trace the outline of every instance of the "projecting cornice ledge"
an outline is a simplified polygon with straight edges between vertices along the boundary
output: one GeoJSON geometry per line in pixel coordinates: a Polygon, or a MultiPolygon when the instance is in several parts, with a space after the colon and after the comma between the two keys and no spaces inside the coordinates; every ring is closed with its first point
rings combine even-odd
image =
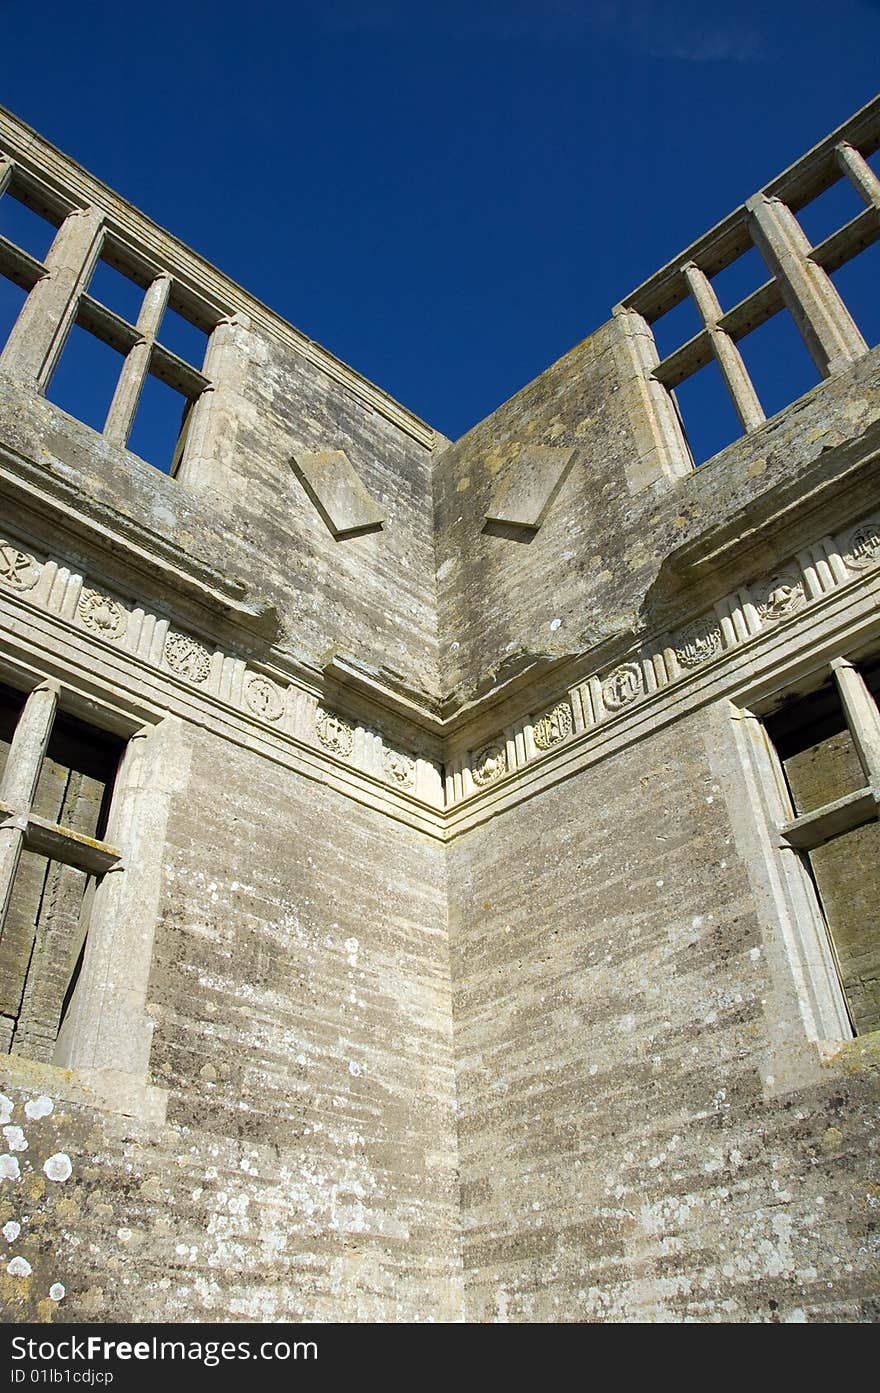
{"type": "Polygon", "coordinates": [[[33,541],[46,534],[47,525],[53,534],[71,537],[76,549],[101,558],[101,572],[112,572],[107,578],[136,593],[156,595],[167,604],[179,597],[190,612],[190,620],[201,611],[268,645],[277,641],[280,621],[274,603],[261,597],[248,595],[246,584],[198,560],[142,524],[136,524],[110,506],[88,498],[69,481],[45,465],[31,461],[5,447],[0,447],[0,512],[15,519],[15,532],[23,537],[35,526],[33,541]]]}

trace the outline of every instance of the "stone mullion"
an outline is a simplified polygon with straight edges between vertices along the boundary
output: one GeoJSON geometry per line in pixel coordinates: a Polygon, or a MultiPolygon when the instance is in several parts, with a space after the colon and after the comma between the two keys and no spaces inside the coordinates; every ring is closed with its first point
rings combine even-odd
{"type": "Polygon", "coordinates": [[[732,399],[742,427],[747,432],[759,427],[767,419],[735,342],[729,334],[718,325],[723,312],[711,283],[703,271],[692,262],[683,267],[683,272],[708,334],[712,350],[732,399]]]}
{"type": "Polygon", "coordinates": [[[7,189],[11,179],[14,167],[13,162],[7,156],[0,155],[0,197],[7,189]]]}
{"type": "Polygon", "coordinates": [[[753,239],[776,278],[786,304],[793,316],[820,374],[824,377],[843,370],[867,351],[866,343],[826,272],[810,259],[810,244],[793,213],[781,200],[760,193],[746,202],[753,239]]]}
{"type": "Polygon", "coordinates": [[[75,318],[80,294],[85,290],[99,255],[103,230],[103,215],[98,209],[74,210],[62,223],[45,260],[46,275],[33,287],[8,339],[0,360],[0,367],[13,375],[31,380],[40,391],[46,388],[75,318]]]}
{"type": "Polygon", "coordinates": [[[841,657],[832,661],[831,665],[846,717],[866,778],[875,790],[880,788],[880,712],[861,675],[853,664],[841,657]]]}
{"type": "Polygon", "coordinates": [[[13,736],[0,789],[0,800],[9,811],[0,828],[0,934],[4,925],[11,897],[14,878],[20,861],[27,823],[53,724],[58,700],[58,684],[50,680],[36,688],[27,699],[13,736]]]}
{"type": "Polygon", "coordinates": [[[866,205],[880,212],[880,180],[859,151],[845,141],[835,148],[835,158],[839,167],[851,182],[866,205]]]}
{"type": "Polygon", "coordinates": [[[145,295],[136,325],[139,337],[128,353],[111,402],[104,427],[104,436],[125,446],[132,427],[141,394],[149,369],[151,353],[168,301],[171,285],[171,277],[161,274],[151,284],[145,295]]]}

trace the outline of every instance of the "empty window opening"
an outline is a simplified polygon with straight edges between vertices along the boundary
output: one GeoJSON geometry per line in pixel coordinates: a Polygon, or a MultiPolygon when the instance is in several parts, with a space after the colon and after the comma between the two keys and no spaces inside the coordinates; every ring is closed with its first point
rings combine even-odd
{"type": "MultiPolygon", "coordinates": [[[[53,1058],[58,1034],[81,965],[92,899],[102,874],[83,862],[105,833],[112,785],[125,742],[65,715],[57,714],[29,806],[14,810],[27,827],[0,936],[0,1049],[50,1063],[53,1058]],[[85,854],[80,838],[90,839],[85,854]]],[[[5,693],[0,708],[0,729],[11,738],[22,700],[5,693]]]]}
{"type": "Polygon", "coordinates": [[[738,347],[747,371],[767,416],[773,415],[820,382],[818,371],[787,309],[779,312],[738,341],[738,347]]]}
{"type": "Polygon", "coordinates": [[[880,834],[867,755],[860,757],[877,733],[878,719],[871,689],[877,686],[872,673],[867,682],[849,665],[836,677],[849,683],[849,707],[845,708],[837,681],[828,681],[817,691],[789,702],[763,722],[777,757],[791,815],[781,829],[782,840],[799,853],[821,910],[831,951],[854,1034],[880,1029],[880,834]],[[852,701],[852,683],[859,695],[852,701]]]}
{"type": "Polygon", "coordinates": [[[651,323],[651,328],[659,356],[661,360],[668,356],[702,330],[703,324],[691,295],[687,294],[679,303],[651,323]]]}
{"type": "Polygon", "coordinates": [[[742,429],[717,363],[713,360],[681,383],[673,393],[683,430],[694,465],[698,466],[719,452],[741,435],[742,429]]]}
{"type": "Polygon", "coordinates": [[[880,344],[880,240],[863,249],[851,260],[832,273],[832,280],[864,338],[869,348],[880,344]]]}
{"type": "Polygon", "coordinates": [[[27,291],[4,276],[0,276],[0,350],[5,344],[20,313],[27,295],[27,291]]]}
{"type": "Polygon", "coordinates": [[[723,311],[729,311],[770,279],[770,273],[758,249],[753,245],[741,255],[711,278],[712,285],[723,311]]]}
{"type": "Polygon", "coordinates": [[[124,359],[117,351],[78,325],[73,325],[45,394],[54,404],[97,431],[102,432],[124,359]]]}
{"type": "Polygon", "coordinates": [[[34,211],[8,190],[0,199],[0,234],[28,253],[38,261],[44,262],[57,230],[57,226],[34,211]]]}
{"type": "Polygon", "coordinates": [[[173,353],[196,368],[201,369],[206,356],[208,337],[207,333],[175,310],[169,307],[164,313],[158,335],[159,342],[173,353]]]}
{"type": "Polygon", "coordinates": [[[90,296],[131,324],[135,324],[140,313],[144,297],[144,288],[128,276],[102,259],[97,262],[89,283],[88,292],[90,296]]]}
{"type": "Polygon", "coordinates": [[[865,205],[848,177],[839,179],[822,193],[805,205],[797,209],[796,216],[811,245],[815,247],[826,238],[864,211],[865,205]]]}
{"type": "Polygon", "coordinates": [[[154,376],[148,375],[144,383],[128,442],[128,448],[143,459],[165,473],[172,474],[176,472],[184,444],[192,404],[189,399],[154,376]]]}

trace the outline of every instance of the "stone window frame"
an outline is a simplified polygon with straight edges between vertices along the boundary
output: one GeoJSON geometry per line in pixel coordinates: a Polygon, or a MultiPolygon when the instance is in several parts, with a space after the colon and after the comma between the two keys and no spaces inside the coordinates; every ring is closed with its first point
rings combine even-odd
{"type": "MultiPolygon", "coordinates": [[[[772,985],[770,1057],[764,1082],[769,1093],[803,1084],[812,1072],[806,1062],[819,1063],[853,1041],[854,1032],[820,895],[806,864],[806,853],[830,838],[876,819],[880,813],[880,711],[858,669],[869,659],[876,660],[876,649],[869,654],[827,657],[804,673],[801,668],[781,675],[771,691],[726,703],[725,725],[732,731],[737,758],[730,801],[736,837],[755,880],[759,912],[768,930],[765,945],[772,985]],[[865,775],[863,786],[847,796],[804,815],[796,816],[781,762],[763,721],[787,694],[804,694],[834,680],[844,717],[865,775]]],[[[862,1041],[878,1031],[856,1037],[862,1041]]]]}
{"type": "Polygon", "coordinates": [[[51,1065],[16,1055],[0,1055],[0,1066],[13,1071],[23,1066],[28,1077],[41,1079],[47,1092],[88,1100],[113,1111],[157,1121],[164,1119],[168,1094],[148,1081],[154,1022],[147,1000],[155,931],[159,920],[162,860],[170,797],[187,765],[179,719],[158,713],[149,717],[112,697],[90,691],[87,696],[63,679],[22,672],[16,663],[0,656],[0,681],[23,692],[24,699],[0,787],[0,902],[5,916],[21,849],[35,850],[47,858],[84,869],[97,876],[92,893],[84,897],[84,957],[59,1033],[51,1065]],[[96,730],[110,732],[126,742],[111,791],[105,838],[96,842],[35,816],[30,805],[57,713],[73,715],[96,730]],[[149,846],[150,855],[134,854],[138,845],[149,846]]]}
{"type": "Polygon", "coordinates": [[[869,349],[829,275],[880,238],[880,181],[866,159],[880,147],[880,103],[877,99],[617,305],[613,312],[628,363],[627,376],[635,376],[638,395],[640,464],[631,471],[634,489],[663,478],[680,479],[709,461],[694,462],[674,389],[712,361],[716,362],[745,435],[762,427],[767,418],[736,344],[784,309],[788,309],[822,380],[847,369],[869,349]],[[797,212],[826,190],[846,178],[865,205],[863,211],[816,244],[810,242],[797,219],[797,212]],[[721,307],[710,279],[756,246],[769,271],[769,279],[727,311],[721,307]],[[651,327],[664,314],[689,299],[695,304],[702,325],[698,332],[661,360],[651,327]]]}
{"type": "Polygon", "coordinates": [[[135,246],[99,206],[79,207],[0,151],[0,197],[7,192],[58,228],[43,262],[0,235],[0,273],[29,292],[0,354],[0,370],[28,383],[45,395],[74,324],[121,353],[122,365],[101,435],[116,445],[126,448],[146,378],[151,375],[174,389],[186,404],[168,475],[190,479],[192,458],[199,456],[210,428],[214,392],[229,376],[230,330],[243,319],[188,286],[172,267],[135,246]],[[145,292],[134,325],[89,294],[89,282],[100,260],[119,271],[145,292]],[[165,309],[171,309],[208,336],[202,368],[197,369],[157,340],[165,309]]]}

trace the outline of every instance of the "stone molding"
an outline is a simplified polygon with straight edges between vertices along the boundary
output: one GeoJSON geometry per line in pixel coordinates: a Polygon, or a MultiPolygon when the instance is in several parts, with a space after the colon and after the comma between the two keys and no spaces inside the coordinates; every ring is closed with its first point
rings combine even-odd
{"type": "MultiPolygon", "coordinates": [[[[232,739],[228,716],[242,731],[259,729],[259,740],[241,739],[313,776],[317,771],[346,792],[443,839],[535,792],[534,772],[552,782],[593,761],[608,729],[626,743],[642,729],[646,708],[654,722],[665,719],[662,708],[678,715],[683,691],[692,706],[697,688],[714,693],[723,672],[736,669],[741,654],[796,643],[792,631],[814,632],[830,602],[852,601],[861,621],[880,622],[868,601],[880,580],[880,512],[875,512],[808,546],[674,630],[645,641],[606,666],[579,676],[555,696],[493,728],[485,726],[498,697],[476,704],[466,723],[443,733],[445,723],[432,716],[430,734],[389,699],[390,725],[381,719],[381,688],[377,682],[365,702],[362,680],[345,689],[345,670],[336,665],[329,696],[317,671],[310,681],[280,653],[269,664],[250,661],[205,643],[161,616],[34,550],[10,531],[0,538],[0,594],[10,633],[24,635],[21,610],[48,616],[67,632],[63,643],[37,624],[29,659],[39,672],[38,651],[44,645],[50,669],[61,651],[77,652],[85,672],[96,667],[87,650],[101,650],[109,690],[145,697],[150,711],[168,711],[209,724],[209,711],[226,737],[232,739]]],[[[520,707],[531,699],[529,685],[516,693],[520,707]]]]}

